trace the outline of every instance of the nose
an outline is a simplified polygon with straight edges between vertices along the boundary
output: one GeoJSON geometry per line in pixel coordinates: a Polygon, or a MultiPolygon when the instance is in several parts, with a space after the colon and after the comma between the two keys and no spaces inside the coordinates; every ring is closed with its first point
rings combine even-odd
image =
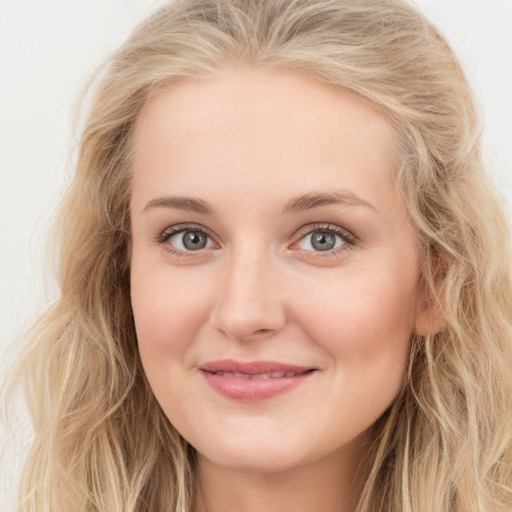
{"type": "Polygon", "coordinates": [[[266,256],[258,255],[250,251],[239,251],[237,254],[233,253],[226,261],[222,272],[219,277],[220,287],[217,301],[212,311],[211,320],[213,327],[229,338],[236,341],[247,341],[253,339],[262,339],[270,337],[282,329],[286,322],[286,310],[282,294],[280,274],[276,264],[271,262],[271,258],[266,256]]]}

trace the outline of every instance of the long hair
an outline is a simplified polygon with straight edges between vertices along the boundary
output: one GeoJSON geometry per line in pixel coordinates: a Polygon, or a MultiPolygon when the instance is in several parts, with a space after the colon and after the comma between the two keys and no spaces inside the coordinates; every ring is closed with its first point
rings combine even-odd
{"type": "Polygon", "coordinates": [[[510,237],[503,206],[488,181],[482,165],[479,122],[471,91],[457,60],[441,34],[410,4],[399,0],[180,0],[162,8],[139,26],[112,57],[96,89],[81,140],[76,174],[59,214],[60,299],[36,324],[20,365],[36,435],[24,469],[20,505],[21,512],[148,512],[192,510],[194,487],[194,453],[161,411],[147,382],[139,358],[129,295],[131,146],[134,124],[145,104],[165,86],[180,78],[208,76],[226,66],[249,65],[264,69],[288,69],[361,96],[393,124],[401,150],[395,181],[416,234],[423,282],[444,321],[438,332],[413,335],[409,366],[403,384],[390,408],[373,427],[366,479],[357,512],[503,512],[512,510],[512,285],[510,237]]]}

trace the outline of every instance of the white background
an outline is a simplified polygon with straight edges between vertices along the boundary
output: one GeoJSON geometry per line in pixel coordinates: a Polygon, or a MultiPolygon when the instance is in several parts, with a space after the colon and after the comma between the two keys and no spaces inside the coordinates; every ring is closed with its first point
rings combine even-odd
{"type": "MultiPolygon", "coordinates": [[[[40,311],[54,291],[45,253],[45,244],[56,206],[72,173],[72,165],[77,139],[74,121],[76,103],[81,87],[94,68],[127,37],[134,25],[164,2],[155,0],[0,0],[0,382],[19,348],[20,342],[14,341],[27,321],[40,311]]],[[[418,0],[417,4],[441,28],[456,51],[482,104],[485,126],[485,150],[489,166],[505,198],[512,207],[512,0],[418,0]]],[[[12,511],[13,488],[22,444],[18,441],[15,450],[11,449],[0,463],[0,511],[12,511]]]]}

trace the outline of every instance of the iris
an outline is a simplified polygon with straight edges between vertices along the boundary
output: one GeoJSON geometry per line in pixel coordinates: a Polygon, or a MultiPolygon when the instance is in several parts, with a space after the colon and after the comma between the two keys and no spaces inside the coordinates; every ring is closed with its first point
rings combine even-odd
{"type": "Polygon", "coordinates": [[[333,249],[335,247],[336,241],[335,235],[327,232],[314,232],[311,237],[311,243],[314,248],[319,251],[325,251],[333,249]]]}
{"type": "Polygon", "coordinates": [[[183,246],[187,249],[192,251],[202,249],[206,247],[207,243],[207,236],[203,233],[196,231],[185,231],[182,237],[183,246]]]}

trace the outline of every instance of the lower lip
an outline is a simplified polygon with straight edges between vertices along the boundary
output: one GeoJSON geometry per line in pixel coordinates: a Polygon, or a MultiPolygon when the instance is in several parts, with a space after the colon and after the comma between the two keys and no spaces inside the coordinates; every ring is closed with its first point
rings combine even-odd
{"type": "Polygon", "coordinates": [[[210,386],[218,393],[228,398],[240,401],[249,402],[256,402],[269,399],[285,393],[292,390],[298,386],[311,376],[315,372],[308,372],[291,377],[275,378],[251,379],[239,378],[216,374],[207,371],[202,372],[210,386]]]}

